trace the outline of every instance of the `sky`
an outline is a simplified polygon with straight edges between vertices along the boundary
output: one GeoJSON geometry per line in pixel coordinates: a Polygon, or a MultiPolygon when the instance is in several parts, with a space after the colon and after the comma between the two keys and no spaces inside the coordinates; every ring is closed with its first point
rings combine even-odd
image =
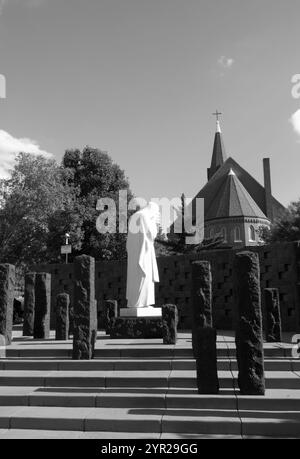
{"type": "Polygon", "coordinates": [[[215,126],[213,112],[217,109],[222,112],[221,123],[227,154],[237,161],[262,183],[263,179],[262,159],[270,156],[272,171],[273,193],[284,205],[300,197],[299,175],[300,167],[300,97],[300,89],[292,91],[300,73],[299,28],[300,0],[165,0],[0,0],[0,143],[0,174],[4,175],[13,162],[16,152],[21,149],[35,154],[52,155],[60,162],[65,150],[69,148],[82,148],[87,145],[107,151],[125,171],[134,193],[147,199],[158,197],[194,196],[205,183],[211,158],[215,126]],[[4,99],[4,79],[6,83],[6,95],[4,99]]]}

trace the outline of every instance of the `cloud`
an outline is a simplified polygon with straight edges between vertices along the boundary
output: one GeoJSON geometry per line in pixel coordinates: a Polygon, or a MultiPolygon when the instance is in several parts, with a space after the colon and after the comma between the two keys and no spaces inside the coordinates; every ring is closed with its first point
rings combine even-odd
{"type": "Polygon", "coordinates": [[[234,62],[235,62],[233,58],[229,58],[225,56],[221,56],[218,60],[218,65],[224,69],[229,69],[233,66],[234,62]]]}
{"type": "Polygon", "coordinates": [[[293,114],[289,120],[292,125],[295,132],[300,136],[300,109],[293,114]]]}
{"type": "Polygon", "coordinates": [[[0,130],[0,178],[7,178],[9,175],[9,171],[13,168],[16,155],[21,152],[28,153],[35,155],[41,155],[49,159],[53,157],[52,154],[45,151],[41,149],[37,142],[28,138],[18,138],[14,137],[10,134],[4,130],[0,130]]]}

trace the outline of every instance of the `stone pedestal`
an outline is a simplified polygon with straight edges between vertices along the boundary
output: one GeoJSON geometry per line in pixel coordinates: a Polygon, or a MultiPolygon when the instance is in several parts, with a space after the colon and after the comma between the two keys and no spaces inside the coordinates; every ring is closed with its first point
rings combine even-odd
{"type": "Polygon", "coordinates": [[[47,273],[37,273],[35,279],[35,301],[34,324],[34,339],[50,339],[50,318],[51,296],[51,275],[47,273]]]}
{"type": "Polygon", "coordinates": [[[162,317],[118,317],[111,320],[111,324],[110,335],[111,339],[157,339],[163,337],[162,322],[162,317]]]}
{"type": "Polygon", "coordinates": [[[239,387],[242,395],[265,395],[264,362],[263,341],[262,324],[261,301],[259,258],[257,254],[252,252],[241,252],[236,255],[234,266],[234,279],[235,295],[237,306],[237,320],[236,341],[237,359],[239,372],[238,381],[239,387]]]}
{"type": "Polygon", "coordinates": [[[75,259],[74,273],[75,277],[74,314],[73,356],[73,360],[91,360],[94,356],[94,352],[97,335],[97,311],[95,297],[95,259],[89,256],[83,255],[75,259]]]}
{"type": "Polygon", "coordinates": [[[111,319],[110,337],[113,339],[152,339],[163,338],[162,308],[147,307],[145,308],[125,308],[120,310],[120,317],[118,317],[111,319]]]}
{"type": "Polygon", "coordinates": [[[57,295],[56,302],[56,340],[65,341],[69,339],[69,315],[70,297],[66,292],[61,294],[57,295]]]}
{"type": "Polygon", "coordinates": [[[13,308],[15,289],[15,266],[7,264],[2,264],[0,267],[0,335],[2,335],[2,340],[6,345],[10,345],[12,340],[13,314],[13,308]]]}
{"type": "Polygon", "coordinates": [[[25,286],[24,309],[24,313],[23,332],[23,336],[29,337],[33,336],[34,332],[34,322],[35,300],[35,285],[36,273],[27,273],[25,276],[25,286]]]}
{"type": "Polygon", "coordinates": [[[265,313],[266,319],[265,317],[266,331],[266,342],[282,342],[281,318],[280,307],[279,290],[274,288],[268,288],[264,290],[265,298],[265,313]]]}
{"type": "Polygon", "coordinates": [[[120,310],[120,317],[136,318],[149,317],[162,317],[162,309],[160,308],[150,307],[147,307],[143,308],[125,308],[120,310]]]}

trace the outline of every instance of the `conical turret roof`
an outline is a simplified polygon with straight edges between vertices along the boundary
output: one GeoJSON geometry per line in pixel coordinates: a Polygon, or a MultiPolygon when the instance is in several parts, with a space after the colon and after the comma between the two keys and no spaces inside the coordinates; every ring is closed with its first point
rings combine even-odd
{"type": "Polygon", "coordinates": [[[228,174],[224,176],[222,182],[220,183],[215,195],[212,199],[206,214],[206,221],[217,219],[237,217],[245,217],[267,219],[267,218],[235,174],[234,170],[231,168],[228,174]]]}

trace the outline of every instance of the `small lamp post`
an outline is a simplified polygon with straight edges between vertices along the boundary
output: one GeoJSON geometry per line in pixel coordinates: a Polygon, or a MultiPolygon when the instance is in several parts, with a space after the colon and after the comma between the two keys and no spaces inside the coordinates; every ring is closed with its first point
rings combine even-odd
{"type": "Polygon", "coordinates": [[[70,243],[69,244],[70,235],[71,234],[67,233],[65,235],[65,245],[62,245],[61,250],[61,254],[64,255],[65,255],[65,261],[67,265],[68,263],[68,255],[72,253],[72,247],[70,243]]]}

